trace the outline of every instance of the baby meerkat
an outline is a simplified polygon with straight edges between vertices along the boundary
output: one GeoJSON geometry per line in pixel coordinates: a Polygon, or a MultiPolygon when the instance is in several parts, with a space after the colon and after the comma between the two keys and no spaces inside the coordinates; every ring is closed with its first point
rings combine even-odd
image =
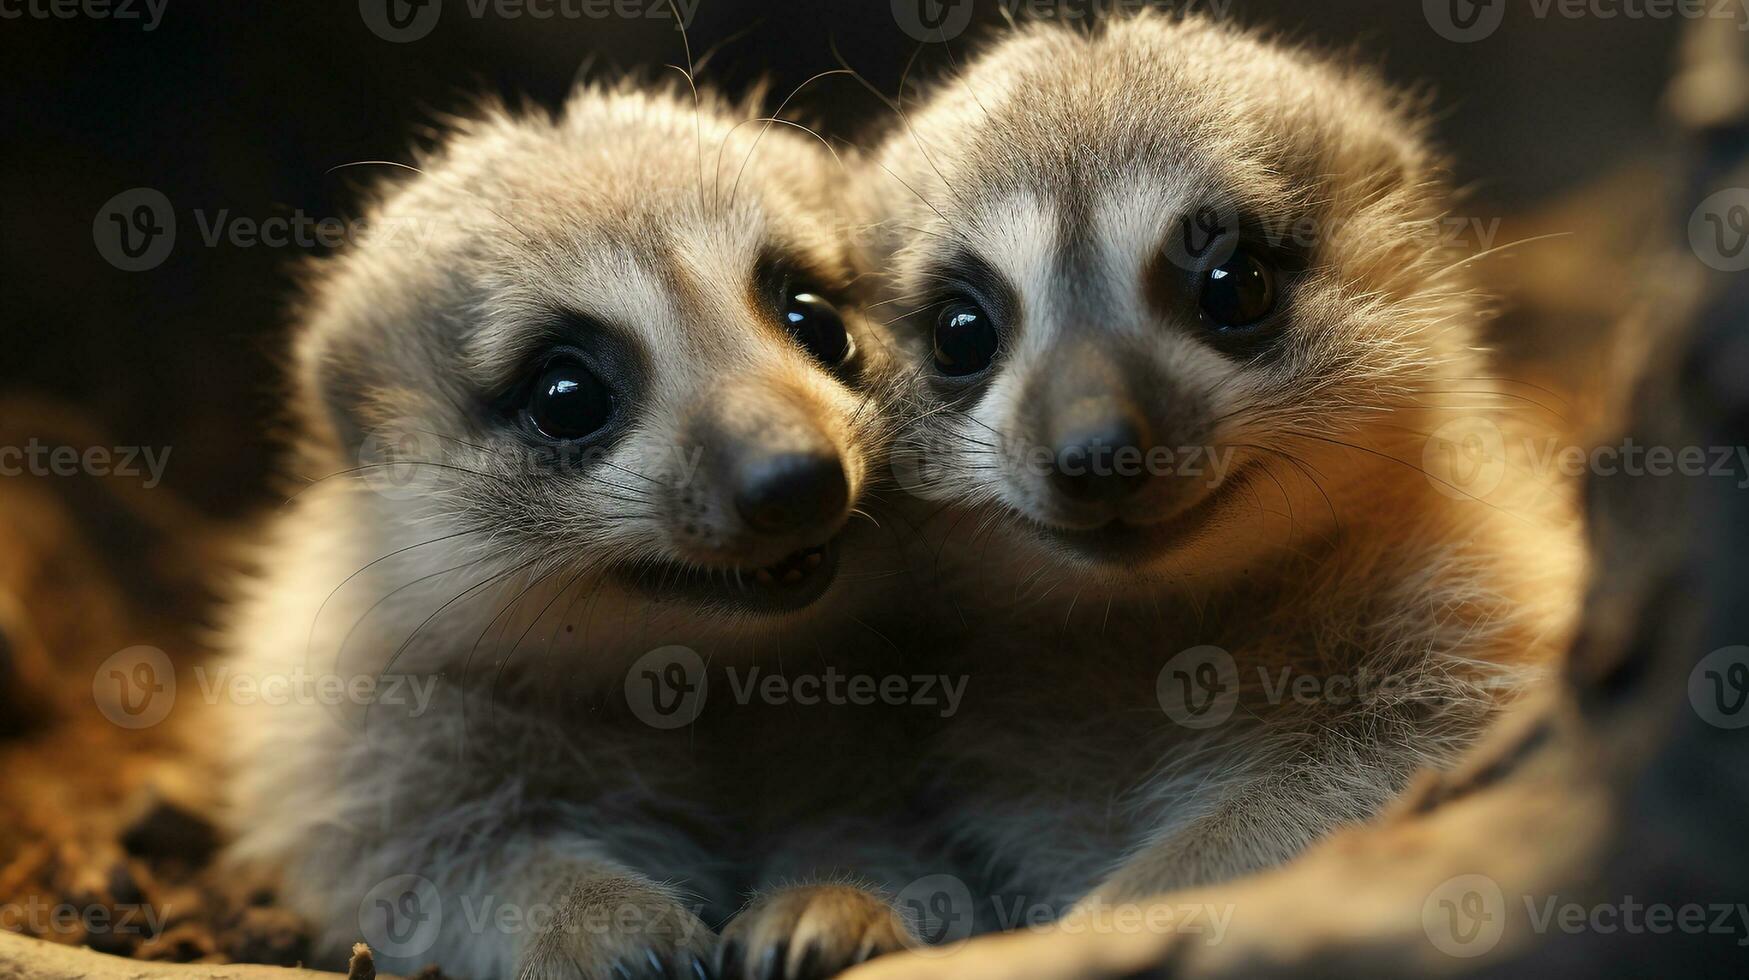
{"type": "Polygon", "coordinates": [[[1125,899],[1234,876],[1282,861],[1337,825],[1375,815],[1421,766],[1447,764],[1559,646],[1574,597],[1577,546],[1565,493],[1499,454],[1513,439],[1514,391],[1493,377],[1477,339],[1483,312],[1463,254],[1438,231],[1450,205],[1417,108],[1364,73],[1211,21],[1142,14],[1081,31],[1025,25],[939,85],[869,159],[863,186],[882,235],[893,343],[910,352],[913,420],[894,446],[896,472],[945,516],[930,525],[942,588],[982,616],[983,634],[960,658],[971,679],[965,708],[926,759],[941,811],[984,892],[1061,908],[1079,899],[1125,899]]]}
{"type": "MultiPolygon", "coordinates": [[[[700,977],[714,969],[715,925],[752,893],[815,866],[779,853],[830,821],[844,794],[840,767],[893,755],[852,716],[755,711],[723,691],[703,699],[706,664],[805,659],[825,667],[883,642],[860,628],[880,588],[887,533],[851,517],[873,473],[885,469],[883,420],[866,389],[887,367],[853,307],[855,268],[835,206],[846,174],[816,140],[717,99],[617,87],[579,90],[558,116],[491,110],[458,125],[413,177],[389,189],[370,214],[371,237],[315,270],[295,343],[294,397],[306,485],[276,520],[229,625],[233,678],[251,685],[233,713],[235,860],[276,870],[284,900],[318,926],[320,956],[333,961],[362,934],[397,973],[429,962],[468,977],[700,977]]],[[[736,920],[737,954],[754,967],[834,968],[909,941],[900,918],[870,892],[826,885],[771,892],[736,920]]]]}

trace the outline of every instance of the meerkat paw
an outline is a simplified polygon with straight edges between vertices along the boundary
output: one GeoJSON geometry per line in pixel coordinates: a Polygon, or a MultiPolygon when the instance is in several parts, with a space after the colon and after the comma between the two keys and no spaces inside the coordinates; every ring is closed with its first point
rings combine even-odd
{"type": "Polygon", "coordinates": [[[539,932],[521,956],[515,980],[715,980],[716,937],[712,930],[666,892],[641,882],[615,879],[580,882],[558,906],[551,923],[539,932]]]}
{"type": "Polygon", "coordinates": [[[888,900],[859,888],[842,885],[822,885],[787,889],[764,896],[740,914],[725,929],[716,971],[722,980],[824,980],[873,957],[916,944],[910,926],[888,900]]]}

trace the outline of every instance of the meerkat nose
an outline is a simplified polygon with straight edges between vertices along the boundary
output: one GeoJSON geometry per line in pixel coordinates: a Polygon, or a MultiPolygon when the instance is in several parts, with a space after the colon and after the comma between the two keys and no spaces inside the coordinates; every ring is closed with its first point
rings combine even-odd
{"type": "Polygon", "coordinates": [[[842,462],[837,454],[824,451],[780,453],[755,457],[743,463],[737,470],[734,494],[735,507],[750,527],[763,534],[803,534],[807,532],[830,532],[844,517],[849,501],[849,485],[842,462]]]}
{"type": "Polygon", "coordinates": [[[1139,413],[1125,405],[1092,399],[1078,401],[1056,421],[1051,442],[1054,464],[1050,476],[1053,488],[1064,497],[1082,504],[1116,504],[1136,494],[1148,480],[1144,462],[1149,436],[1139,413]]]}

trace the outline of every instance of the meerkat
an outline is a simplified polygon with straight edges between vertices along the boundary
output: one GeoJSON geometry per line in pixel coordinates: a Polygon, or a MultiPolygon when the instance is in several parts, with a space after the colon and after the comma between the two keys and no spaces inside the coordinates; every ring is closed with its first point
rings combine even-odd
{"type": "Polygon", "coordinates": [[[212,683],[231,711],[233,862],[276,874],[283,901],[316,924],[320,958],[336,962],[362,934],[385,969],[410,972],[426,962],[463,977],[817,976],[911,941],[891,902],[822,862],[855,848],[831,828],[846,799],[845,766],[880,784],[882,760],[911,758],[870,715],[742,704],[719,686],[676,725],[671,704],[697,693],[714,665],[878,662],[888,641],[876,630],[889,532],[852,517],[884,462],[885,416],[870,394],[887,357],[855,310],[856,265],[837,206],[846,174],[818,140],[722,98],[621,85],[583,87],[557,116],[493,108],[453,125],[440,146],[374,204],[362,242],[315,267],[295,338],[292,387],[303,485],[271,527],[227,629],[232,658],[212,683]],[[726,944],[714,929],[733,916],[726,944]]]}
{"type": "MultiPolygon", "coordinates": [[[[895,472],[932,513],[927,559],[940,589],[982,625],[947,661],[970,677],[965,708],[919,763],[962,863],[976,867],[973,894],[1058,911],[1226,879],[1282,862],[1336,826],[1368,818],[1389,804],[1419,767],[1448,765],[1560,647],[1574,600],[1578,558],[1567,492],[1511,456],[1528,394],[1496,379],[1477,337],[1485,311],[1463,250],[1440,231],[1452,205],[1421,107],[1363,71],[1220,22],[1145,13],[1080,30],[1020,25],[920,100],[865,162],[862,184],[888,284],[878,306],[911,378],[909,422],[894,447],[895,472]]],[[[979,928],[1002,924],[981,903],[979,928]]]]}

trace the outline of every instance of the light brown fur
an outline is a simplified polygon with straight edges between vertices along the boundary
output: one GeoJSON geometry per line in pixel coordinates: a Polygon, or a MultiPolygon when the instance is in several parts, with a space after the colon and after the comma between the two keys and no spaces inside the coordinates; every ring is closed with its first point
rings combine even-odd
{"type": "Polygon", "coordinates": [[[864,167],[879,266],[894,270],[880,308],[918,378],[897,468],[932,513],[929,566],[982,630],[957,663],[972,677],[970,707],[929,756],[955,841],[984,867],[973,891],[1059,908],[1075,900],[1126,898],[1231,877],[1281,862],[1336,826],[1375,815],[1421,766],[1447,765],[1546,663],[1565,637],[1579,569],[1569,487],[1530,469],[1518,446],[1536,426],[1534,398],[1494,374],[1474,338],[1484,310],[1462,254],[1432,234],[1451,207],[1417,107],[1361,73],[1220,24],[1144,14],[1081,31],[1023,26],[903,109],[903,120],[864,167]],[[1088,351],[1143,374],[1160,445],[1230,451],[1233,461],[1219,485],[1157,479],[1125,516],[1159,545],[1107,563],[1070,544],[1077,525],[1046,496],[1024,457],[1040,437],[1030,422],[1044,384],[1088,351]],[[1150,269],[1185,219],[1207,205],[1276,240],[1311,228],[1304,270],[1290,273],[1280,334],[1260,353],[1223,352],[1194,320],[1149,305],[1150,269]],[[993,268],[1018,297],[995,366],[969,384],[933,377],[929,336],[953,254],[969,252],[993,268]],[[1205,730],[1177,723],[1158,698],[1176,654],[1208,644],[1230,656],[1237,685],[1231,720],[1205,730]],[[1399,686],[1343,702],[1325,683],[1392,677],[1399,686]],[[1308,699],[1277,687],[1282,670],[1318,687],[1308,699]],[[1500,434],[1472,459],[1467,436],[1500,434]]]}
{"type": "MultiPolygon", "coordinates": [[[[853,296],[853,270],[831,194],[843,171],[807,136],[714,97],[625,86],[579,90],[559,118],[493,109],[459,123],[413,179],[395,182],[370,214],[382,235],[313,274],[294,363],[303,485],[271,527],[233,613],[230,672],[258,682],[302,671],[348,681],[399,678],[402,698],[238,706],[233,712],[235,861],[277,871],[287,903],[315,921],[320,955],[331,962],[408,900],[439,931],[413,949],[378,948],[378,963],[401,972],[434,961],[458,975],[598,978],[657,959],[683,977],[717,945],[713,929],[750,890],[775,884],[777,828],[799,813],[826,821],[830,786],[745,773],[786,752],[803,759],[832,747],[717,695],[693,726],[667,731],[644,724],[627,692],[642,653],[683,643],[709,663],[781,664],[786,653],[844,657],[882,640],[859,619],[883,586],[887,531],[856,519],[838,537],[846,561],[829,593],[806,609],[774,614],[630,588],[624,576],[648,575],[662,589],[689,568],[714,569],[706,586],[724,590],[798,546],[748,533],[719,489],[739,447],[829,446],[842,462],[853,502],[883,463],[883,418],[864,393],[809,358],[766,305],[755,279],[763,253],[776,248],[834,294],[853,296]],[[492,408],[543,345],[597,341],[584,316],[616,336],[630,422],[593,463],[531,467],[527,439],[492,408]],[[393,883],[404,874],[426,879],[440,907],[393,883]]],[[[870,343],[844,372],[878,378],[884,352],[870,343]]],[[[868,340],[848,301],[841,306],[853,335],[868,340]]]]}

